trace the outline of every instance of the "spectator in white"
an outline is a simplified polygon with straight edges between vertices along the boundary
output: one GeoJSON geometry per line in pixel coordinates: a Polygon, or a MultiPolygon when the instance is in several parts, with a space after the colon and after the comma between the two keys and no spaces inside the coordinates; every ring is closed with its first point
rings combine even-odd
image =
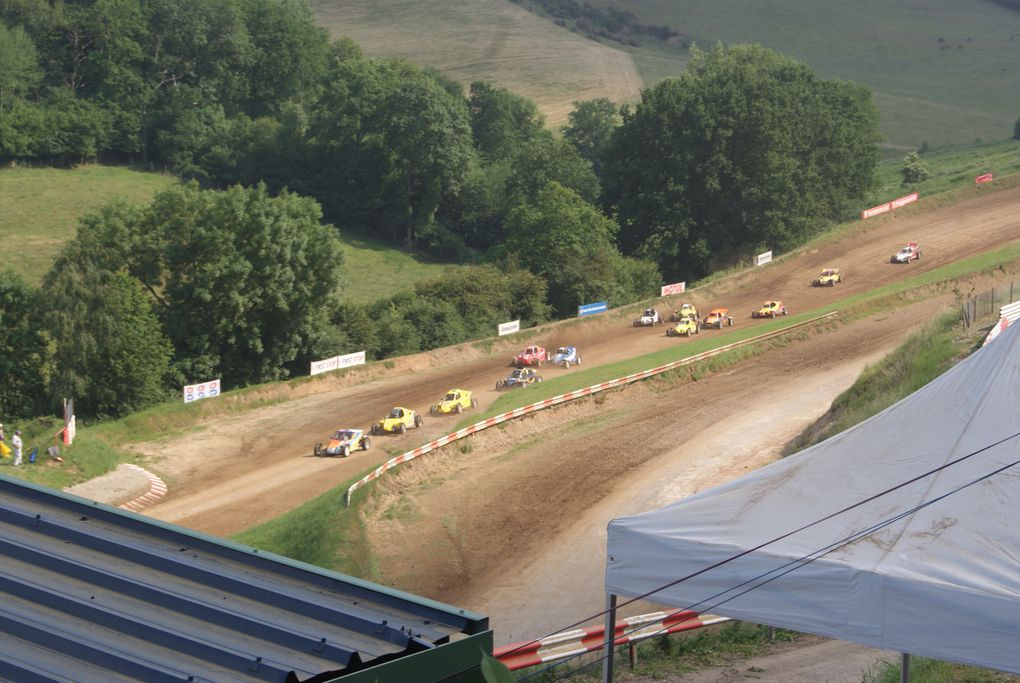
{"type": "Polygon", "coordinates": [[[4,426],[1,422],[0,425],[0,440],[4,440],[4,426]]]}
{"type": "Polygon", "coordinates": [[[22,459],[22,441],[20,436],[21,432],[20,430],[15,430],[12,440],[12,445],[14,453],[14,459],[13,466],[20,466],[22,459]]]}

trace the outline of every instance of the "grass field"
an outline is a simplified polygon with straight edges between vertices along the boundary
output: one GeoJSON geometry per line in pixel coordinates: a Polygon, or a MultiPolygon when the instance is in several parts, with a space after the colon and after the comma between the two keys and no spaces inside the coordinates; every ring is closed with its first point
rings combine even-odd
{"type": "Polygon", "coordinates": [[[674,45],[647,42],[638,48],[588,40],[526,10],[528,3],[493,0],[458,3],[424,0],[414,3],[391,0],[313,0],[316,17],[336,35],[349,35],[371,56],[393,55],[436,68],[464,83],[479,79],[489,80],[536,100],[553,125],[561,124],[574,101],[603,95],[619,103],[636,101],[640,87],[680,73],[690,57],[681,44],[689,40],[707,50],[717,43],[757,42],[805,62],[822,77],[851,80],[871,88],[882,115],[881,128],[889,152],[910,150],[926,142],[931,146],[1009,139],[1020,108],[1016,85],[1020,72],[1020,12],[989,0],[861,0],[857,2],[782,0],[756,4],[741,0],[592,0],[592,4],[628,9],[644,24],[668,24],[680,30],[683,38],[674,45]]]}
{"type": "Polygon", "coordinates": [[[119,167],[90,165],[69,169],[43,168],[20,168],[0,170],[0,242],[3,248],[3,268],[10,267],[22,274],[31,284],[37,285],[48,269],[60,247],[75,235],[79,217],[118,197],[143,205],[147,204],[158,191],[177,181],[173,177],[137,171],[119,167]]]}
{"type": "MultiPolygon", "coordinates": [[[[118,196],[141,205],[148,204],[156,193],[176,181],[173,177],[116,167],[91,165],[68,169],[42,168],[0,169],[0,242],[3,246],[4,259],[0,268],[10,267],[22,274],[31,284],[38,285],[62,245],[75,236],[79,218],[118,196]]],[[[420,280],[440,275],[451,265],[424,261],[380,241],[355,235],[342,235],[341,239],[347,262],[347,283],[344,297],[358,304],[373,301],[420,280]]]]}
{"type": "Polygon", "coordinates": [[[434,67],[466,85],[475,80],[488,80],[534,100],[542,108],[551,127],[564,125],[572,101],[606,97],[618,102],[635,100],[643,83],[630,54],[573,34],[507,0],[474,0],[469,3],[429,0],[410,2],[390,0],[310,0],[318,21],[329,29],[334,37],[349,36],[371,57],[398,56],[422,66],[434,67]]]}

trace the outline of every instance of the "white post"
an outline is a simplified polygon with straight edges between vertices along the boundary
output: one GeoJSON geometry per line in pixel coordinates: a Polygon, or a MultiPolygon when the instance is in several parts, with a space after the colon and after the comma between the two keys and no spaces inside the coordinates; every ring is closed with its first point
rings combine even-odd
{"type": "Polygon", "coordinates": [[[617,595],[607,593],[606,598],[606,608],[605,619],[603,672],[602,683],[612,683],[613,679],[614,658],[615,648],[614,644],[615,638],[615,629],[617,595]]]}

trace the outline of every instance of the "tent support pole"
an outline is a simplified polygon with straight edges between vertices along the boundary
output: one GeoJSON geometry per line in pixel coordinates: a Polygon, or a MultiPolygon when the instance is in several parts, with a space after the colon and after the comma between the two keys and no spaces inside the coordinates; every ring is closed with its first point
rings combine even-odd
{"type": "Polygon", "coordinates": [[[613,677],[615,645],[616,616],[617,596],[607,592],[606,598],[604,637],[604,650],[602,683],[612,683],[613,677]]]}
{"type": "Polygon", "coordinates": [[[901,664],[900,683],[909,683],[910,679],[910,674],[909,670],[910,662],[910,653],[901,653],[901,664]]]}

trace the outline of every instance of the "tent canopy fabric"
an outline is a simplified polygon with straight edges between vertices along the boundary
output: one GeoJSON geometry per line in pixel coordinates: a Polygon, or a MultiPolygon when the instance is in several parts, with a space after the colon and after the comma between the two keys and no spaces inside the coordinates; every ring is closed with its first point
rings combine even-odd
{"type": "Polygon", "coordinates": [[[870,646],[1020,673],[1020,466],[1009,466],[1020,459],[1020,327],[1016,325],[934,381],[872,418],[800,453],[731,482],[651,512],[611,520],[608,529],[606,593],[624,596],[648,596],[650,601],[858,642],[870,646]]]}

